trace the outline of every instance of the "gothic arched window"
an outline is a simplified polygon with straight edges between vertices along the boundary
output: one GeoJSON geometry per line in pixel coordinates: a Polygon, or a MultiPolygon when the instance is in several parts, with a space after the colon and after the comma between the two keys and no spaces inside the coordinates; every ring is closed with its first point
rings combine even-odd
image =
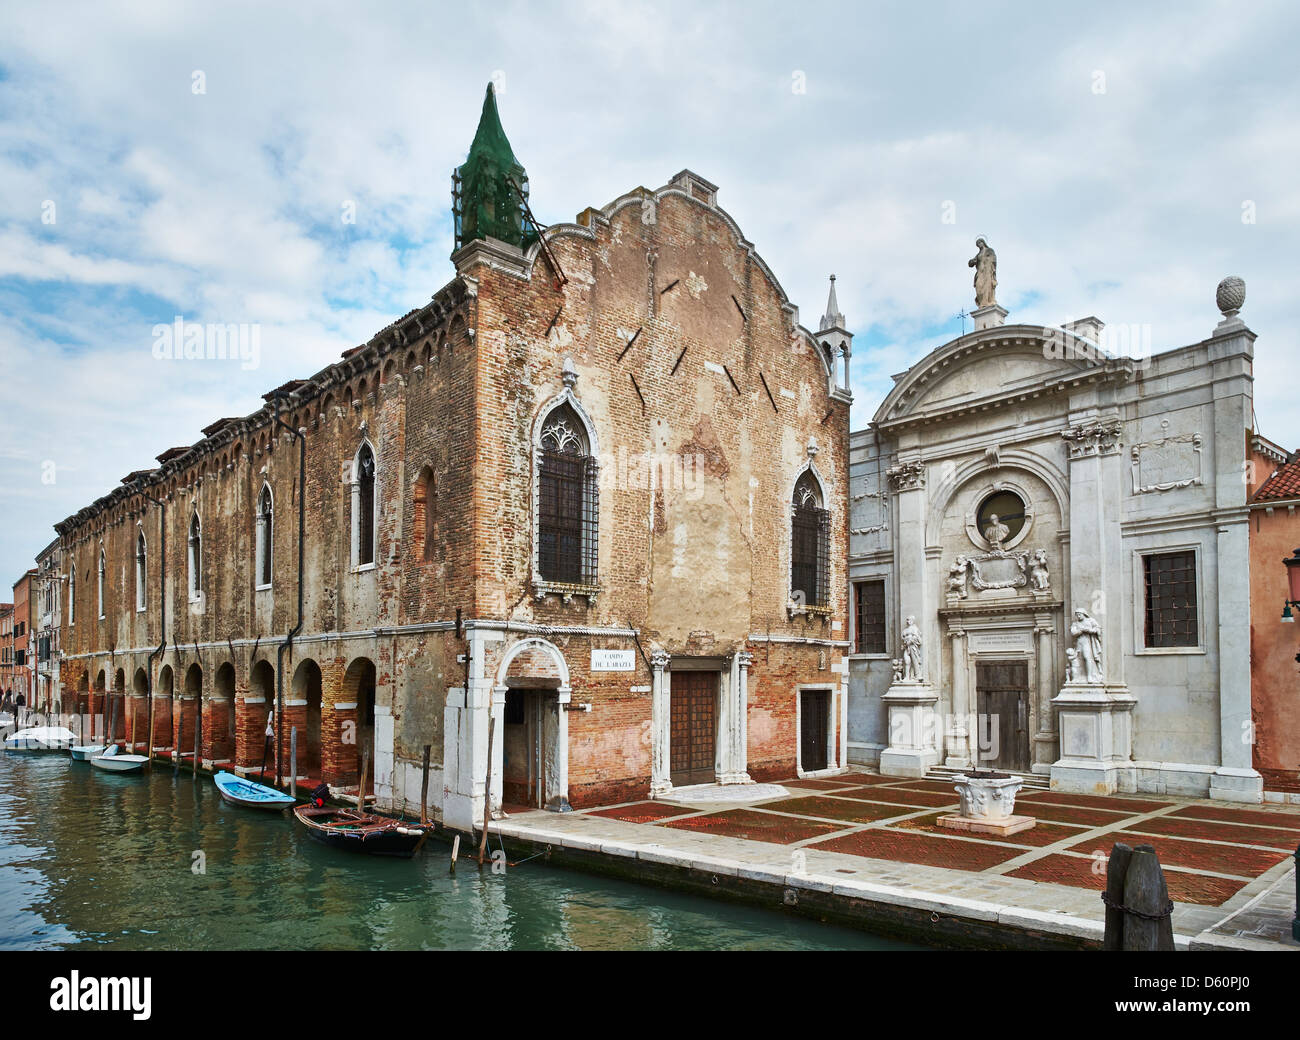
{"type": "Polygon", "coordinates": [[[75,624],[75,602],[76,580],[76,567],[75,562],[70,564],[69,578],[68,607],[68,615],[69,625],[75,624]]]}
{"type": "Polygon", "coordinates": [[[135,563],[136,585],[136,605],[137,611],[143,611],[146,605],[147,575],[146,543],[143,531],[138,531],[137,536],[135,563]]]}
{"type": "Polygon", "coordinates": [[[376,461],[373,451],[368,443],[363,443],[354,458],[352,493],[352,538],[354,566],[359,567],[375,564],[376,517],[376,461]]]}
{"type": "Polygon", "coordinates": [[[269,485],[264,485],[259,496],[257,517],[256,540],[256,586],[260,588],[269,587],[272,583],[273,517],[273,498],[269,485]]]}
{"type": "Polygon", "coordinates": [[[417,559],[422,562],[434,561],[435,537],[436,488],[432,470],[426,466],[421,472],[415,483],[414,496],[414,531],[417,547],[417,559]]]}
{"type": "Polygon", "coordinates": [[[541,580],[563,584],[593,586],[597,581],[597,543],[598,487],[597,460],[593,457],[585,426],[571,406],[564,404],[550,412],[544,419],[538,456],[538,570],[541,580]]]}
{"type": "Polygon", "coordinates": [[[200,598],[203,584],[201,576],[202,562],[202,538],[200,521],[196,512],[192,517],[189,529],[188,544],[189,579],[189,597],[193,602],[200,598]]]}
{"type": "Polygon", "coordinates": [[[105,592],[106,570],[106,559],[102,545],[99,557],[98,569],[97,610],[99,618],[105,618],[105,592]]]}
{"type": "Polygon", "coordinates": [[[803,605],[821,607],[828,605],[829,581],[829,512],[824,508],[818,483],[812,472],[808,471],[801,476],[795,486],[792,503],[791,599],[803,605]]]}

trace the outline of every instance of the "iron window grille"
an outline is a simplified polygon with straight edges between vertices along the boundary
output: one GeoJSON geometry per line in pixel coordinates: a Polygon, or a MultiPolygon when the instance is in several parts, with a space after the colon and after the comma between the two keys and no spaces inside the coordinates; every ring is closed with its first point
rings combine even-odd
{"type": "Polygon", "coordinates": [[[543,580],[565,584],[591,586],[597,582],[597,500],[598,484],[597,461],[593,456],[544,448],[540,453],[538,566],[543,580]]]}
{"type": "Polygon", "coordinates": [[[885,582],[880,580],[873,580],[855,583],[855,652],[861,654],[881,654],[886,652],[885,582]]]}
{"type": "Polygon", "coordinates": [[[1199,636],[1195,552],[1191,550],[1179,551],[1144,556],[1145,612],[1145,644],[1147,648],[1194,647],[1199,646],[1199,636]]]}
{"type": "Polygon", "coordinates": [[[829,565],[829,511],[817,506],[809,499],[802,504],[797,504],[794,510],[792,525],[792,591],[797,599],[802,594],[802,604],[813,607],[828,607],[829,565]]]}

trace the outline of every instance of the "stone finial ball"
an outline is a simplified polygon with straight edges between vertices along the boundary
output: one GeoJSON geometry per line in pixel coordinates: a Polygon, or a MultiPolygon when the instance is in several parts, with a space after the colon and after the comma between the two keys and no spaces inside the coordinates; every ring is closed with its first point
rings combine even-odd
{"type": "Polygon", "coordinates": [[[1230,276],[1223,279],[1218,285],[1216,292],[1216,298],[1217,306],[1223,314],[1234,314],[1241,309],[1245,300],[1246,289],[1244,280],[1236,276],[1230,276]]]}

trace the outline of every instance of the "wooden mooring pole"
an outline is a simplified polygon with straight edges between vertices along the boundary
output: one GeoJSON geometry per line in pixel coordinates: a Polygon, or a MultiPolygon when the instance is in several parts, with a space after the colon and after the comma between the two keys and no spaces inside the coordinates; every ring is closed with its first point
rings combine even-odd
{"type": "Polygon", "coordinates": [[[297,726],[291,727],[290,742],[290,782],[289,791],[290,795],[296,799],[297,779],[297,761],[296,756],[297,726]]]}
{"type": "Polygon", "coordinates": [[[1108,865],[1107,888],[1102,898],[1107,908],[1103,949],[1111,950],[1171,951],[1175,949],[1172,927],[1173,906],[1155,849],[1150,845],[1139,845],[1131,850],[1116,842],[1108,865]]]}
{"type": "Polygon", "coordinates": [[[370,761],[370,749],[366,748],[363,755],[361,773],[357,799],[357,806],[358,810],[364,812],[365,808],[366,784],[370,761]]]}
{"type": "Polygon", "coordinates": [[[423,745],[422,771],[421,804],[420,820],[422,825],[427,825],[427,796],[429,777],[431,749],[431,745],[423,745]]]}

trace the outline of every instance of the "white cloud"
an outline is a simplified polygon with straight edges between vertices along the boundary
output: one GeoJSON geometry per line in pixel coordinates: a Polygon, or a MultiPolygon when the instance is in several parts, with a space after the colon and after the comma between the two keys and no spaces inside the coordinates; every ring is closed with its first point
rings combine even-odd
{"type": "Polygon", "coordinates": [[[341,2],[312,5],[311,17],[265,5],[86,4],[63,8],[57,25],[46,4],[10,3],[0,13],[0,322],[7,377],[0,470],[8,513],[23,517],[0,528],[0,563],[17,577],[58,521],[172,444],[193,441],[206,421],[255,409],[265,389],[313,372],[426,298],[450,277],[449,175],[469,146],[487,79],[503,74],[502,120],[530,176],[538,217],[558,221],[688,166],[706,176],[812,325],[824,306],[827,274],[835,271],[840,302],[857,334],[854,425],[865,424],[896,373],[938,344],[973,299],[967,262],[979,232],[999,251],[999,290],[1014,319],[1052,323],[1092,313],[1111,323],[1150,323],[1157,348],[1203,338],[1215,326],[1214,285],[1232,272],[1249,282],[1244,316],[1257,332],[1256,405],[1265,434],[1287,441],[1288,382],[1299,345],[1288,305],[1300,269],[1300,91],[1289,47],[1300,17],[1289,5],[1188,4],[1151,13],[1113,2],[1057,11],[1028,3],[864,8],[855,4],[582,3],[451,8],[410,1],[365,11],[341,2]],[[150,326],[178,314],[190,320],[259,321],[264,363],[255,372],[157,364],[148,353],[150,326]],[[39,484],[41,459],[59,461],[58,483],[39,484]],[[57,202],[57,224],[41,224],[42,201],[57,202]],[[1258,224],[1241,223],[1242,201],[1257,204],[1258,224]],[[943,201],[956,202],[957,224],[940,222],[943,201]],[[357,224],[340,221],[346,201],[356,203],[357,224]],[[193,71],[203,71],[207,93],[191,92],[193,71]],[[794,72],[806,74],[806,94],[791,91],[794,72]],[[1093,93],[1095,71],[1105,72],[1105,94],[1093,93]]]}

